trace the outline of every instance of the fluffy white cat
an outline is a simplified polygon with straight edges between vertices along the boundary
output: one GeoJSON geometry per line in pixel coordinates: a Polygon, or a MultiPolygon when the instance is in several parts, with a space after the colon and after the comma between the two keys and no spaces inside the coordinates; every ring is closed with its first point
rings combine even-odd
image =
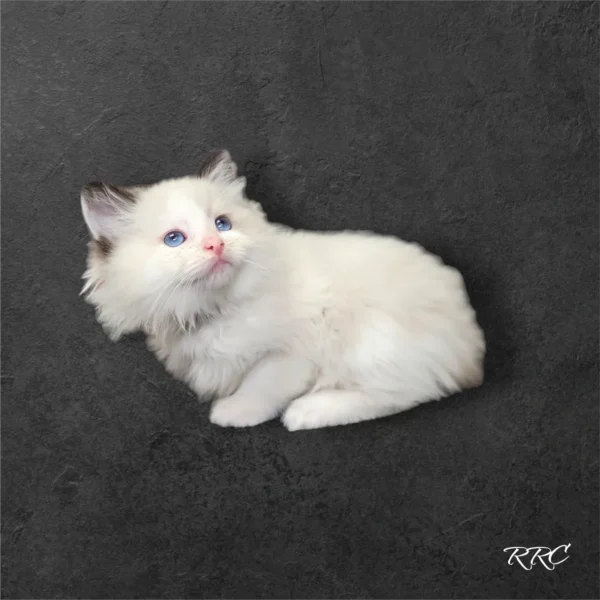
{"type": "Polygon", "coordinates": [[[202,398],[215,398],[209,419],[219,426],[251,427],[280,415],[288,430],[297,430],[353,423],[399,412],[482,383],[485,343],[459,272],[415,244],[366,232],[301,232],[268,222],[259,204],[244,196],[245,181],[226,150],[211,153],[197,176],[162,181],[154,185],[126,188],[96,183],[84,187],[81,198],[83,214],[92,236],[83,293],[96,308],[98,319],[112,339],[139,330],[146,332],[149,346],[171,374],[187,383],[202,398]]]}

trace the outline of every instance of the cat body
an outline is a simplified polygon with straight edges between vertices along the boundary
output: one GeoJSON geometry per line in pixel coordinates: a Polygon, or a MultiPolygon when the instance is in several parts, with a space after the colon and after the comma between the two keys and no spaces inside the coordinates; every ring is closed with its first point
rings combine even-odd
{"type": "Polygon", "coordinates": [[[260,206],[244,197],[244,182],[227,152],[221,151],[210,156],[197,177],[168,180],[147,188],[119,188],[98,184],[85,187],[82,196],[83,211],[92,235],[84,291],[112,339],[137,330],[146,332],[149,346],[171,374],[187,383],[201,398],[216,398],[210,413],[211,422],[224,426],[252,426],[281,415],[286,428],[295,430],[351,423],[393,414],[481,383],[485,342],[468,299],[461,274],[415,244],[366,232],[302,232],[267,222],[260,206]]]}

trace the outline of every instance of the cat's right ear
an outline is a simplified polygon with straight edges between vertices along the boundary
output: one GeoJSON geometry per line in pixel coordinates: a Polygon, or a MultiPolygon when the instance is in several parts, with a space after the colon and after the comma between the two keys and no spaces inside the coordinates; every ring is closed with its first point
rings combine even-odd
{"type": "Polygon", "coordinates": [[[82,188],[81,195],[81,204],[83,216],[90,232],[95,239],[105,238],[110,239],[115,236],[121,223],[136,202],[136,197],[133,191],[125,187],[116,186],[93,181],[82,188]]]}
{"type": "Polygon", "coordinates": [[[243,189],[246,182],[245,178],[239,175],[237,166],[230,154],[227,150],[222,149],[212,151],[205,159],[199,170],[199,176],[208,180],[230,186],[235,185],[243,189]]]}

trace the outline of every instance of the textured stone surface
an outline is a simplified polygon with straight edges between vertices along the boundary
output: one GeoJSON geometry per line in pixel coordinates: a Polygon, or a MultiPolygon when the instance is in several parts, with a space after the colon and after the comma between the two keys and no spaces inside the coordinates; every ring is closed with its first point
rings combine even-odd
{"type": "Polygon", "coordinates": [[[364,3],[2,2],[2,585],[5,598],[537,597],[598,598],[598,3],[364,3]],[[229,147],[248,176],[251,195],[262,201],[272,219],[312,229],[368,228],[418,241],[463,271],[489,345],[485,387],[387,419],[343,428],[289,434],[277,422],[242,431],[215,428],[189,391],[169,378],[136,338],[111,345],[79,296],[87,235],[79,211],[78,188],[91,179],[135,184],[192,172],[208,148],[229,147]],[[571,543],[570,559],[553,571],[509,567],[502,549],[514,545],[555,545],[571,543]]]}

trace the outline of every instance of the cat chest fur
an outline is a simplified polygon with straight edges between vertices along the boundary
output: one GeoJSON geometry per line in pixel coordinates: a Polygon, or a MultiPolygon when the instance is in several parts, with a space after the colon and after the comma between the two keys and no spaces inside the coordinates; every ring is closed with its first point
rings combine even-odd
{"type": "Polygon", "coordinates": [[[282,349],[285,344],[281,335],[282,329],[269,321],[248,313],[242,313],[229,318],[218,317],[202,322],[190,331],[181,330],[166,336],[149,336],[149,346],[172,374],[187,383],[199,396],[206,397],[230,393],[237,388],[244,374],[264,356],[282,349]]]}

